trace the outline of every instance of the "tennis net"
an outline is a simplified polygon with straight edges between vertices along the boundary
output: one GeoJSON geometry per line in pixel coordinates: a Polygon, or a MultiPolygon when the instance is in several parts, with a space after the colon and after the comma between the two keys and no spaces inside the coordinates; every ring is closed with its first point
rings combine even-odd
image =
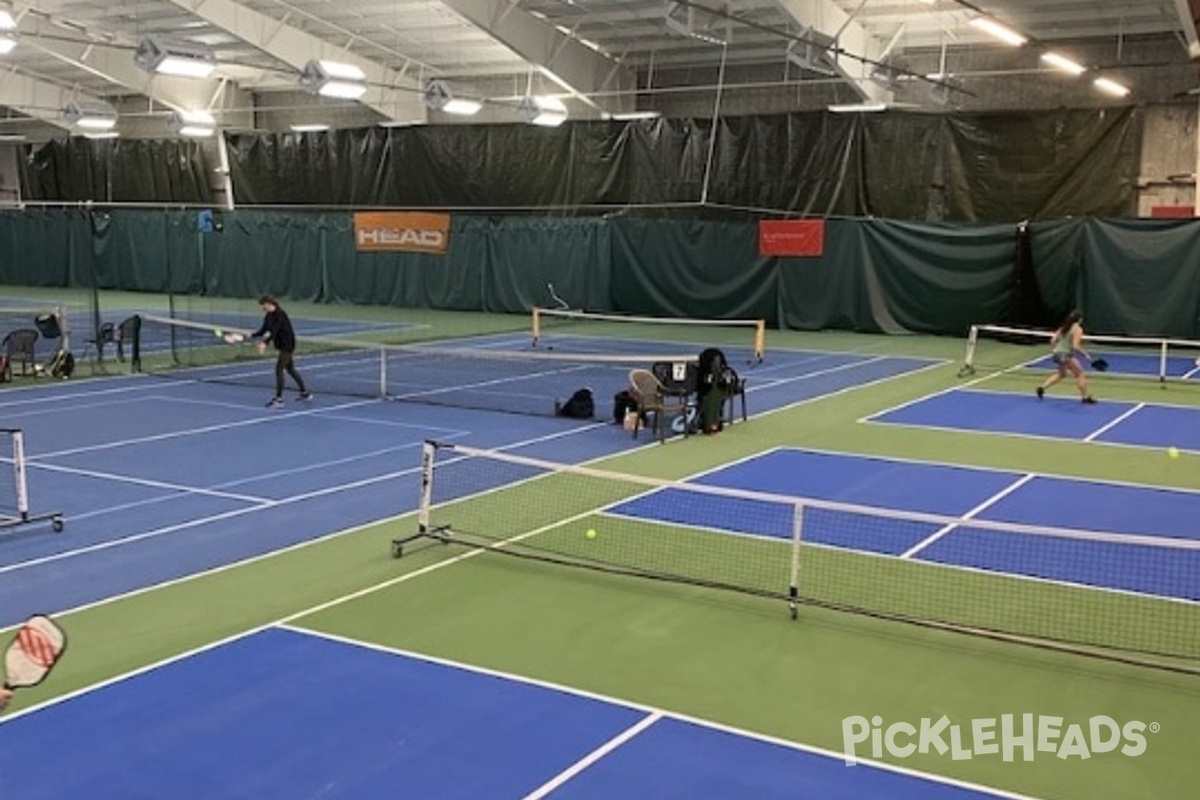
{"type": "MultiPolygon", "coordinates": [[[[1200,379],[1200,341],[1157,337],[1130,337],[1086,334],[1083,339],[1089,354],[1093,360],[1103,359],[1111,376],[1131,378],[1156,379],[1160,382],[1200,379]]],[[[969,331],[964,359],[958,376],[964,377],[982,372],[994,372],[1023,369],[1053,369],[1054,365],[1049,356],[1052,331],[994,325],[972,325],[969,331]],[[1028,352],[1031,345],[1039,348],[1035,355],[1028,352]]],[[[1087,359],[1081,359],[1082,366],[1089,367],[1087,359]]]]}
{"type": "Polygon", "coordinates": [[[1132,536],[940,516],[740,490],[706,483],[669,481],[431,441],[425,445],[418,529],[410,536],[394,539],[391,552],[398,557],[423,542],[456,545],[474,551],[749,594],[798,608],[826,609],[1200,674],[1200,541],[1162,536],[1132,536]]]}
{"type": "Polygon", "coordinates": [[[24,434],[21,429],[7,428],[0,428],[0,463],[8,467],[8,477],[0,481],[0,530],[43,520],[52,520],[55,531],[60,531],[63,527],[62,515],[58,512],[34,514],[30,511],[27,477],[27,463],[24,442],[24,434]]]}
{"type": "Polygon", "coordinates": [[[697,349],[718,344],[735,346],[749,350],[749,360],[759,362],[764,358],[766,323],[761,319],[708,319],[653,317],[602,313],[556,308],[536,308],[532,310],[531,326],[533,346],[550,349],[571,343],[571,339],[609,340],[665,339],[690,343],[697,349]]]}
{"type": "MultiPolygon", "coordinates": [[[[592,389],[598,407],[604,399],[629,386],[628,372],[633,368],[652,369],[658,363],[680,364],[696,359],[691,347],[668,345],[660,352],[633,350],[629,352],[596,352],[561,349],[553,352],[531,351],[522,335],[518,345],[512,335],[462,340],[458,347],[439,343],[406,344],[338,337],[299,336],[297,340],[296,364],[313,393],[382,399],[534,415],[553,415],[559,405],[583,388],[592,389]]],[[[133,354],[136,369],[142,372],[200,381],[274,389],[273,360],[257,352],[253,341],[227,342],[230,330],[190,321],[141,314],[133,354]]]]}

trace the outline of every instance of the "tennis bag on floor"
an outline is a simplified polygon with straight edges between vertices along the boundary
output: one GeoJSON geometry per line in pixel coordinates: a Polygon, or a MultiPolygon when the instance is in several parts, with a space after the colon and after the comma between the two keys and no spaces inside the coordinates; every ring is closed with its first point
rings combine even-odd
{"type": "Polygon", "coordinates": [[[593,394],[589,388],[581,388],[573,393],[569,399],[558,407],[557,412],[559,416],[580,419],[590,419],[594,418],[595,411],[593,394]]]}
{"type": "Polygon", "coordinates": [[[614,394],[613,421],[616,424],[623,424],[627,414],[632,411],[636,411],[637,407],[637,402],[633,397],[629,390],[622,390],[614,394]]]}
{"type": "Polygon", "coordinates": [[[73,354],[69,351],[60,349],[53,356],[50,361],[46,366],[46,370],[52,377],[63,379],[69,378],[73,373],[75,362],[73,354]]]}

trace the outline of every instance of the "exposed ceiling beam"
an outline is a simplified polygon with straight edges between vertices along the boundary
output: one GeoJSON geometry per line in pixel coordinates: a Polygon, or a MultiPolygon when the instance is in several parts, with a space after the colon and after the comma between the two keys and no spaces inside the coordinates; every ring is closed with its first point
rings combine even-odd
{"type": "Polygon", "coordinates": [[[20,27],[22,45],[34,48],[124,89],[145,95],[153,101],[175,110],[208,108],[220,90],[220,82],[216,80],[197,80],[150,74],[135,65],[132,49],[94,41],[68,39],[48,21],[30,14],[22,19],[20,27]]]}
{"type": "Polygon", "coordinates": [[[893,94],[869,79],[875,63],[881,62],[886,56],[884,43],[872,36],[848,14],[830,0],[775,0],[776,4],[802,28],[833,38],[834,55],[829,59],[837,73],[851,85],[864,101],[889,102],[893,94]]]}
{"type": "Polygon", "coordinates": [[[635,76],[615,60],[594,50],[573,37],[564,33],[545,20],[528,13],[509,0],[441,0],[444,4],[506,46],[523,59],[536,66],[549,78],[593,107],[608,113],[632,112],[635,107],[635,76]]]}
{"type": "Polygon", "coordinates": [[[49,82],[28,76],[9,68],[0,71],[0,106],[7,106],[27,115],[66,130],[71,130],[72,126],[63,118],[62,109],[72,100],[87,101],[98,101],[98,99],[49,82]]]}
{"type": "Polygon", "coordinates": [[[326,59],[356,65],[365,73],[369,88],[359,102],[389,119],[409,120],[426,119],[426,111],[422,97],[422,88],[416,79],[354,53],[232,0],[167,0],[173,4],[197,16],[294,68],[298,76],[306,63],[313,59],[326,59]]]}

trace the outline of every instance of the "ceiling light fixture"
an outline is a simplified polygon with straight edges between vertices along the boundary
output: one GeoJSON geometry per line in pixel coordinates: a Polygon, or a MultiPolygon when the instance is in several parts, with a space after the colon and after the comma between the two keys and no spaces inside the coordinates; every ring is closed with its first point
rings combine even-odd
{"type": "Polygon", "coordinates": [[[140,40],[134,54],[135,64],[147,72],[191,78],[208,78],[216,69],[216,59],[213,50],[207,45],[189,42],[168,42],[147,36],[140,40]]]}
{"type": "Polygon", "coordinates": [[[362,69],[355,65],[331,61],[314,59],[307,62],[300,76],[300,86],[313,93],[328,97],[347,99],[359,99],[366,91],[366,76],[362,69]]]}
{"type": "Polygon", "coordinates": [[[314,132],[322,132],[327,131],[331,128],[328,124],[316,123],[311,123],[309,124],[292,124],[289,126],[291,131],[299,133],[314,132]]]}
{"type": "Polygon", "coordinates": [[[214,135],[216,128],[216,122],[214,117],[210,112],[203,110],[182,110],[176,112],[173,118],[171,126],[174,131],[182,136],[196,138],[206,138],[214,135]]]}
{"type": "Polygon", "coordinates": [[[109,130],[115,127],[118,117],[118,113],[114,107],[105,101],[96,99],[77,99],[69,102],[62,110],[64,119],[78,127],[89,130],[109,130]]]}
{"type": "Polygon", "coordinates": [[[827,106],[828,110],[833,113],[868,113],[881,112],[887,110],[887,104],[880,102],[865,102],[853,104],[838,104],[827,106]]]}
{"type": "Polygon", "coordinates": [[[1040,57],[1042,61],[1059,70],[1074,75],[1081,75],[1086,71],[1086,67],[1068,58],[1052,52],[1045,52],[1040,57]]]}
{"type": "Polygon", "coordinates": [[[1116,97],[1124,97],[1130,94],[1129,88],[1117,82],[1107,78],[1099,77],[1094,80],[1093,85],[1098,89],[1106,93],[1116,97]]]}
{"type": "Polygon", "coordinates": [[[544,127],[557,127],[566,121],[568,114],[565,105],[557,98],[545,96],[526,96],[518,107],[518,117],[523,121],[533,125],[544,127]]]}
{"type": "Polygon", "coordinates": [[[443,80],[436,79],[428,81],[424,94],[424,102],[429,108],[451,114],[466,116],[470,116],[479,112],[482,107],[482,102],[475,100],[456,96],[449,85],[443,80]]]}
{"type": "Polygon", "coordinates": [[[620,112],[608,114],[605,118],[615,121],[631,121],[661,118],[661,112],[648,110],[644,111],[620,112]]]}
{"type": "Polygon", "coordinates": [[[17,45],[18,41],[18,36],[16,31],[17,23],[8,9],[0,9],[0,55],[6,55],[12,51],[17,45]]]}
{"type": "Polygon", "coordinates": [[[972,26],[1012,46],[1017,47],[1024,45],[1027,41],[1026,37],[987,17],[976,17],[969,22],[972,26]]]}

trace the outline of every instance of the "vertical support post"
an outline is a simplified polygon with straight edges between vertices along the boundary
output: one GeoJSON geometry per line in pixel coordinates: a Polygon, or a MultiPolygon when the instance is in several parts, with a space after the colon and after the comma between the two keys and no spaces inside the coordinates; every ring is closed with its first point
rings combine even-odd
{"type": "Polygon", "coordinates": [[[22,430],[14,430],[11,434],[13,457],[16,498],[16,507],[21,521],[28,521],[29,513],[25,455],[23,436],[22,430]]]}
{"type": "Polygon", "coordinates": [[[798,619],[799,592],[799,578],[802,540],[804,507],[802,503],[797,502],[793,507],[792,549],[789,588],[789,608],[792,620],[798,619]]]}

